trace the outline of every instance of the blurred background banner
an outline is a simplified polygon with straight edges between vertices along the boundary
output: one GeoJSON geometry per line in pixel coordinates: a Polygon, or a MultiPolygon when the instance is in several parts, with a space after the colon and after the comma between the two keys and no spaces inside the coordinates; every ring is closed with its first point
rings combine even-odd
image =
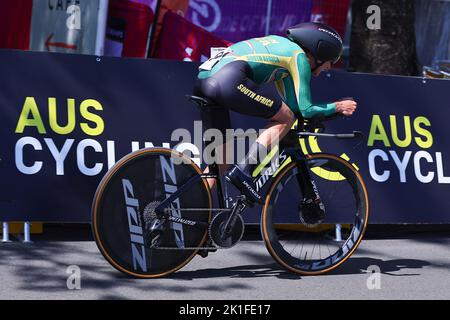
{"type": "Polygon", "coordinates": [[[230,43],[221,39],[212,33],[201,28],[188,21],[181,16],[171,12],[167,12],[165,15],[162,31],[159,36],[159,40],[157,44],[155,53],[153,57],[156,58],[185,61],[206,61],[210,56],[210,47],[227,47],[230,43]]]}
{"type": "Polygon", "coordinates": [[[27,50],[29,49],[30,33],[33,0],[2,0],[0,6],[0,48],[5,48],[27,50]]]}
{"type": "Polygon", "coordinates": [[[146,57],[150,28],[154,20],[154,12],[150,6],[146,4],[133,1],[121,0],[109,0],[109,10],[106,30],[105,49],[104,54],[108,56],[142,57],[146,57]]]}
{"type": "Polygon", "coordinates": [[[235,42],[254,37],[260,37],[269,34],[283,34],[285,29],[291,25],[310,20],[312,4],[313,0],[300,0],[296,1],[286,0],[249,0],[245,1],[233,0],[190,0],[190,4],[187,13],[186,18],[195,24],[207,30],[228,41],[235,42]]]}
{"type": "Polygon", "coordinates": [[[210,46],[223,42],[228,44],[254,37],[260,37],[270,34],[283,35],[287,27],[306,21],[322,22],[336,29],[344,39],[344,49],[342,60],[332,67],[353,72],[421,76],[432,78],[450,79],[450,1],[446,0],[287,0],[119,0],[1,0],[0,15],[0,48],[42,51],[91,54],[122,57],[157,58],[180,60],[188,59],[199,62],[209,56],[210,46]],[[377,16],[380,27],[375,28],[367,26],[377,16]],[[380,8],[378,14],[373,13],[373,8],[380,8]],[[178,34],[175,25],[181,28],[178,34]]]}
{"type": "Polygon", "coordinates": [[[333,27],[343,37],[344,37],[347,20],[348,11],[350,7],[351,0],[341,0],[337,1],[321,0],[314,0],[312,9],[311,20],[312,21],[324,23],[333,27]]]}
{"type": "Polygon", "coordinates": [[[103,54],[104,38],[104,22],[107,17],[107,0],[80,0],[75,2],[69,1],[53,1],[33,1],[31,29],[30,34],[30,50],[56,52],[90,54],[103,54]]]}

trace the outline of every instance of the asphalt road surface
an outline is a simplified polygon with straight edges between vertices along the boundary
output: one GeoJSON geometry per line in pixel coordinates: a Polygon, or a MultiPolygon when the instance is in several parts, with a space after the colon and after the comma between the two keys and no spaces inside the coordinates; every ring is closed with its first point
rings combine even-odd
{"type": "MultiPolygon", "coordinates": [[[[164,299],[212,299],[263,300],[280,299],[284,300],[331,299],[450,299],[450,231],[445,231],[380,235],[366,238],[352,257],[338,269],[326,275],[320,276],[299,277],[283,270],[274,262],[257,236],[251,234],[233,248],[210,254],[205,260],[198,255],[186,266],[175,274],[163,279],[130,279],[111,267],[101,255],[87,230],[61,230],[42,236],[34,236],[34,244],[26,245],[18,241],[0,245],[0,299],[149,299],[153,300],[164,299]],[[78,266],[81,272],[80,289],[68,289],[68,266],[78,266]],[[371,270],[381,271],[373,274],[371,270]]],[[[69,281],[72,286],[77,282],[69,281]]]]}

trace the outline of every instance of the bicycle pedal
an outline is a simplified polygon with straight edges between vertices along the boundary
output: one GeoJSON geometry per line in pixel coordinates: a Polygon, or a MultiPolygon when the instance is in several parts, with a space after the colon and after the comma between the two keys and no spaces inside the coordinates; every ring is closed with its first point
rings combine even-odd
{"type": "Polygon", "coordinates": [[[247,207],[252,208],[255,206],[255,203],[262,204],[264,203],[260,200],[256,201],[256,202],[244,195],[241,195],[239,198],[247,207]]]}
{"type": "Polygon", "coordinates": [[[200,250],[196,253],[202,257],[202,258],[206,258],[207,257],[209,253],[208,250],[204,249],[202,249],[200,250]]]}
{"type": "Polygon", "coordinates": [[[209,248],[201,249],[196,253],[199,255],[203,258],[206,258],[210,252],[216,252],[217,250],[217,248],[215,247],[207,247],[209,248]]]}

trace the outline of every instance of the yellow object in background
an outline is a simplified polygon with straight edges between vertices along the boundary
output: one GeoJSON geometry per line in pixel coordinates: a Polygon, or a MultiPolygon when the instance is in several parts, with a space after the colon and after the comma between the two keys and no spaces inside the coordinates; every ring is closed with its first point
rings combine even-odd
{"type": "MultiPolygon", "coordinates": [[[[335,230],[336,226],[336,224],[321,224],[315,227],[308,227],[302,224],[298,223],[296,224],[276,224],[275,227],[276,229],[290,231],[299,231],[312,233],[335,230]]],[[[342,224],[341,227],[343,229],[351,229],[352,225],[350,224],[342,224]]]]}
{"type": "MultiPolygon", "coordinates": [[[[10,222],[9,225],[9,233],[12,234],[23,234],[24,232],[24,223],[22,222],[10,222]]],[[[43,223],[41,222],[31,222],[31,226],[30,230],[31,234],[38,234],[43,233],[43,223]]],[[[3,231],[3,228],[0,228],[0,235],[3,231]]]]}

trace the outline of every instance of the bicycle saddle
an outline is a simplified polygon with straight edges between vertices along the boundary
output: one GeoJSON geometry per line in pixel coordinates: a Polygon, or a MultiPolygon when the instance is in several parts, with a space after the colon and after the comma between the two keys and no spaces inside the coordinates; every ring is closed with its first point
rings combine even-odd
{"type": "Polygon", "coordinates": [[[203,97],[192,95],[186,95],[187,100],[192,101],[196,103],[201,107],[210,106],[214,105],[213,101],[209,99],[203,97]]]}

